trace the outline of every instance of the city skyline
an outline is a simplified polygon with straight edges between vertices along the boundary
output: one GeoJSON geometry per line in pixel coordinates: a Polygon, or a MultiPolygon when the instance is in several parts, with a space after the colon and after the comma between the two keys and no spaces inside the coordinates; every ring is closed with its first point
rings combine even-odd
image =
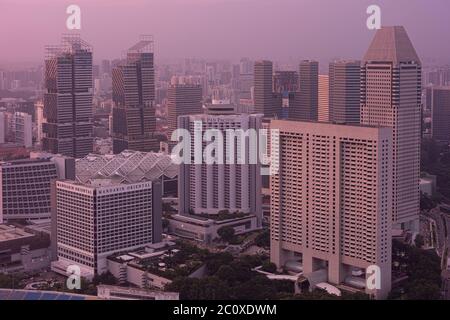
{"type": "Polygon", "coordinates": [[[448,0],[409,0],[251,0],[76,0],[0,0],[0,205],[0,300],[201,300],[233,300],[231,308],[246,300],[268,301],[278,308],[277,300],[312,300],[450,300],[450,128],[450,45],[445,41],[450,24],[447,18],[448,0]]]}

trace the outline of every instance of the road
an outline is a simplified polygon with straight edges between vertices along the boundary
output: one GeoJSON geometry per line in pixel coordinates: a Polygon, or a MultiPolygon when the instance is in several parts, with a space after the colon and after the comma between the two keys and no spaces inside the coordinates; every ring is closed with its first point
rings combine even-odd
{"type": "Polygon", "coordinates": [[[426,216],[431,218],[435,221],[436,225],[436,233],[438,245],[436,249],[439,255],[442,259],[442,292],[444,300],[450,300],[450,271],[447,271],[447,259],[448,257],[447,248],[450,248],[450,214],[444,213],[440,211],[439,207],[437,207],[424,214],[426,216]]]}

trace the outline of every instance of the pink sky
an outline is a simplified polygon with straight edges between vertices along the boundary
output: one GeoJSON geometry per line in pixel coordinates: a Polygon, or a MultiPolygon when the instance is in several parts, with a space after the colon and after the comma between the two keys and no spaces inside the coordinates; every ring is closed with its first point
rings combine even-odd
{"type": "Polygon", "coordinates": [[[450,31],[450,1],[446,0],[254,0],[40,0],[0,0],[0,64],[25,61],[42,61],[45,44],[59,44],[60,35],[65,32],[66,7],[71,4],[80,5],[82,12],[82,37],[94,46],[95,59],[120,57],[121,52],[133,44],[140,34],[154,34],[157,59],[168,59],[189,57],[224,58],[237,58],[247,56],[258,58],[285,59],[315,58],[321,60],[336,58],[361,58],[373,34],[365,26],[367,5],[378,4],[382,7],[382,21],[384,25],[404,25],[421,57],[435,58],[450,62],[450,43],[447,38],[450,31]]]}

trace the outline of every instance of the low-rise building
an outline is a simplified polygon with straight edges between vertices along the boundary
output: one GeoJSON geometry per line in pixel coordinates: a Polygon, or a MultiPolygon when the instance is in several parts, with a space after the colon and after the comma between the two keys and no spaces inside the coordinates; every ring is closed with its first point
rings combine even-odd
{"type": "Polygon", "coordinates": [[[169,230],[171,233],[184,238],[195,240],[206,243],[209,243],[219,237],[218,230],[223,227],[229,226],[234,228],[236,234],[243,234],[249,232],[254,231],[259,229],[257,216],[250,214],[236,216],[229,219],[222,220],[203,217],[198,215],[194,216],[177,214],[170,217],[169,222],[169,230]]]}
{"type": "Polygon", "coordinates": [[[50,243],[50,237],[48,233],[31,228],[0,224],[0,273],[6,273],[32,271],[48,268],[51,260],[50,243]]]}
{"type": "Polygon", "coordinates": [[[97,295],[100,299],[109,300],[179,300],[179,293],[173,292],[167,292],[150,290],[138,288],[125,287],[105,285],[98,285],[97,288],[97,295]]]}

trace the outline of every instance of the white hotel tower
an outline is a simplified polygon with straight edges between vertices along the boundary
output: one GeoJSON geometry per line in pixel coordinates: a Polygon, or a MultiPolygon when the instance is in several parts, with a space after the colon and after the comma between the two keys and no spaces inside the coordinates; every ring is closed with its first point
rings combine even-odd
{"type": "MultiPolygon", "coordinates": [[[[227,160],[224,164],[200,164],[181,164],[178,178],[179,192],[179,211],[180,215],[193,214],[216,214],[223,210],[227,210],[231,213],[235,212],[250,213],[257,216],[258,225],[261,226],[262,215],[261,206],[261,190],[262,178],[258,159],[257,163],[250,163],[250,152],[257,150],[257,139],[254,143],[246,143],[245,150],[245,164],[228,164],[227,160]]],[[[203,141],[200,150],[194,148],[194,130],[203,130],[200,134],[204,134],[206,130],[215,129],[223,133],[224,141],[224,154],[226,155],[229,151],[230,144],[234,143],[236,152],[232,155],[236,158],[243,146],[236,139],[232,142],[224,132],[228,129],[242,129],[244,133],[249,129],[254,129],[257,134],[261,126],[262,114],[209,115],[205,114],[178,116],[178,128],[189,130],[191,137],[191,154],[193,159],[195,152],[203,152],[207,143],[203,141]]]]}
{"type": "MultiPolygon", "coordinates": [[[[280,129],[279,173],[270,177],[271,203],[270,223],[271,237],[271,260],[279,267],[295,266],[312,284],[310,279],[322,278],[319,282],[326,282],[336,285],[344,284],[351,285],[356,283],[358,288],[382,298],[387,296],[391,286],[391,236],[392,218],[391,185],[392,178],[391,169],[391,129],[354,125],[341,125],[325,123],[271,120],[271,129],[280,129]],[[380,266],[381,274],[381,290],[371,291],[366,286],[366,268],[372,265],[380,266]]],[[[271,153],[274,162],[275,153],[271,153]]]]}
{"type": "Polygon", "coordinates": [[[85,183],[70,181],[56,181],[56,217],[52,217],[56,222],[57,254],[58,260],[52,263],[52,270],[66,275],[68,265],[79,265],[82,277],[92,278],[96,274],[101,274],[107,271],[107,257],[112,254],[123,251],[136,249],[152,243],[161,242],[161,230],[157,226],[161,221],[161,185],[157,182],[146,181],[133,183],[121,183],[120,179],[106,178],[92,179],[85,183]]]}

